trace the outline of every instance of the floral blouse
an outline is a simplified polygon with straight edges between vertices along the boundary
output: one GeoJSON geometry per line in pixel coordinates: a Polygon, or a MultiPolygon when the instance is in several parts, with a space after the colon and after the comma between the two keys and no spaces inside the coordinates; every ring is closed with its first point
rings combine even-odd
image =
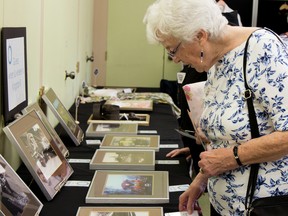
{"type": "MultiPolygon", "coordinates": [[[[243,58],[245,42],[229,52],[215,65],[208,71],[208,79],[205,85],[205,89],[204,110],[200,122],[201,127],[205,134],[211,141],[210,148],[214,149],[221,148],[231,148],[236,145],[240,145],[251,139],[247,103],[244,99],[243,94],[245,88],[243,74],[243,58]]],[[[247,82],[254,94],[253,102],[256,113],[260,135],[268,134],[274,131],[288,131],[288,48],[269,31],[264,29],[261,29],[254,32],[249,41],[247,56],[247,65],[246,70],[247,82]]],[[[250,166],[242,166],[234,170],[229,171],[218,176],[212,177],[208,180],[208,189],[210,201],[218,213],[222,215],[244,215],[245,207],[244,206],[250,166]]],[[[258,179],[254,198],[259,197],[272,196],[288,194],[288,155],[279,160],[260,164],[258,179]]]]}

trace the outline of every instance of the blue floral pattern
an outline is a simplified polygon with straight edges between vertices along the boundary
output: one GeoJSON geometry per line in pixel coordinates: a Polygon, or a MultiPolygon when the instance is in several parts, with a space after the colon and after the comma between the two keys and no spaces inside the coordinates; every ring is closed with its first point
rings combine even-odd
{"type": "MultiPolygon", "coordinates": [[[[206,135],[211,141],[210,145],[212,149],[223,148],[231,148],[236,145],[240,145],[245,142],[251,139],[250,128],[247,105],[243,95],[245,89],[243,73],[243,58],[245,42],[229,52],[214,66],[208,71],[208,78],[205,87],[204,111],[201,117],[200,124],[202,129],[206,135]]],[[[254,32],[249,41],[247,56],[247,81],[255,96],[253,101],[259,127],[260,135],[268,134],[274,131],[288,131],[288,48],[283,45],[272,33],[265,29],[261,29],[254,32]]],[[[208,182],[208,189],[210,196],[210,201],[219,214],[224,215],[244,215],[245,209],[244,205],[250,166],[242,166],[234,170],[230,171],[218,176],[210,178],[208,182]]],[[[279,160],[260,164],[258,179],[254,198],[258,197],[273,196],[284,194],[288,194],[288,155],[279,160]]]]}

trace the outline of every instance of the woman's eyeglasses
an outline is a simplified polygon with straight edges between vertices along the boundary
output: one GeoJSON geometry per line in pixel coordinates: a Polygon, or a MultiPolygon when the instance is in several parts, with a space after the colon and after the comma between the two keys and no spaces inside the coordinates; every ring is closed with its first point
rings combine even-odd
{"type": "Polygon", "coordinates": [[[174,58],[182,42],[180,42],[176,47],[174,50],[170,51],[167,52],[168,56],[172,58],[174,58]]]}

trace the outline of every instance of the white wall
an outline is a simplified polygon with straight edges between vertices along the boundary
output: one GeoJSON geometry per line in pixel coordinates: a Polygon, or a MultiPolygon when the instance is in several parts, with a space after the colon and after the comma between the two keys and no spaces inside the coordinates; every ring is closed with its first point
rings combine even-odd
{"type": "MultiPolygon", "coordinates": [[[[47,90],[50,86],[54,90],[67,109],[71,107],[80,91],[82,81],[90,77],[91,63],[86,61],[86,55],[91,56],[93,47],[92,41],[93,33],[93,14],[94,0],[38,0],[0,0],[0,27],[26,27],[27,36],[27,60],[28,82],[28,98],[29,104],[37,101],[39,97],[39,90],[42,85],[47,90]],[[74,80],[69,78],[65,81],[65,71],[69,72],[73,71],[77,73],[74,80]],[[79,64],[79,72],[76,71],[77,64],[79,64]]],[[[18,166],[20,161],[17,153],[4,135],[0,128],[0,152],[11,165],[15,168],[18,166]]],[[[48,113],[49,119],[54,127],[57,123],[55,117],[48,113]]],[[[1,120],[1,129],[3,126],[3,121],[1,120]]]]}

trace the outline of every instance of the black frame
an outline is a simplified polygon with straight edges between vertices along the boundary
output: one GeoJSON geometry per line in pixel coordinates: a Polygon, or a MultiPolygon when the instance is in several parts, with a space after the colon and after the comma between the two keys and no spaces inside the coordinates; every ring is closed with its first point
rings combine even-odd
{"type": "Polygon", "coordinates": [[[24,109],[28,104],[28,88],[27,84],[28,80],[27,71],[27,57],[26,36],[26,28],[24,27],[6,27],[2,28],[1,36],[2,52],[2,76],[3,106],[4,124],[6,125],[11,122],[15,120],[15,115],[19,113],[20,114],[22,109],[24,109]],[[24,69],[25,81],[24,79],[25,87],[25,100],[16,105],[15,107],[10,110],[9,109],[9,102],[8,97],[9,93],[8,88],[8,61],[9,53],[7,53],[7,43],[9,39],[13,39],[16,38],[24,38],[24,69]]]}

